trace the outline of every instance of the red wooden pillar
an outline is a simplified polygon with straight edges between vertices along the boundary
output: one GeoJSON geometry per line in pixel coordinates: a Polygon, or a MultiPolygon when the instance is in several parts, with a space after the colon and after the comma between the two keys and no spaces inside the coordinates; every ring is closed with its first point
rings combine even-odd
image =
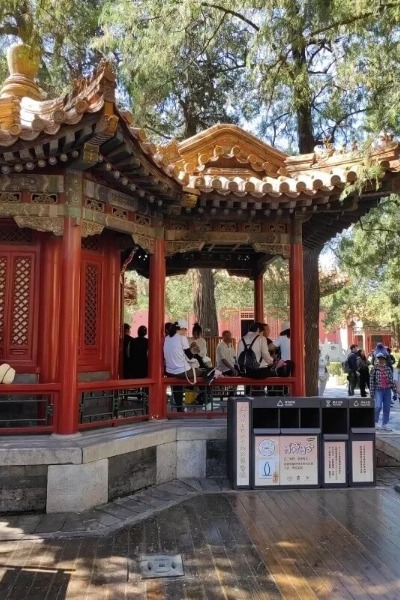
{"type": "Polygon", "coordinates": [[[305,396],[305,367],[304,344],[304,289],[303,266],[303,248],[301,242],[291,243],[290,266],[290,320],[291,342],[291,358],[295,364],[295,376],[296,382],[293,390],[295,395],[301,396],[305,396]]]}
{"type": "Polygon", "coordinates": [[[59,337],[60,383],[60,389],[55,432],[61,434],[72,434],[77,431],[78,419],[77,379],[78,373],[77,365],[78,359],[79,329],[80,285],[81,257],[81,225],[75,225],[73,217],[64,217],[64,232],[62,240],[62,293],[61,297],[59,337]]]}
{"type": "Polygon", "coordinates": [[[263,323],[264,321],[264,298],[263,275],[254,278],[254,311],[255,321],[263,323]]]}
{"type": "Polygon", "coordinates": [[[40,371],[39,375],[41,383],[53,383],[58,381],[59,339],[59,316],[61,281],[61,260],[62,238],[51,234],[44,234],[41,250],[41,271],[40,310],[39,363],[40,371]]]}
{"type": "Polygon", "coordinates": [[[110,319],[109,329],[107,338],[108,356],[108,364],[110,364],[110,379],[117,379],[119,373],[120,351],[121,323],[121,263],[120,250],[116,247],[114,243],[110,242],[107,246],[108,258],[108,280],[107,285],[110,291],[109,298],[111,310],[109,311],[110,319]]]}
{"type": "Polygon", "coordinates": [[[164,239],[157,238],[154,244],[154,253],[150,256],[149,293],[149,375],[155,382],[150,388],[149,409],[150,415],[155,418],[165,418],[166,412],[166,401],[163,389],[163,356],[165,300],[165,282],[166,274],[165,251],[165,244],[164,239]]]}

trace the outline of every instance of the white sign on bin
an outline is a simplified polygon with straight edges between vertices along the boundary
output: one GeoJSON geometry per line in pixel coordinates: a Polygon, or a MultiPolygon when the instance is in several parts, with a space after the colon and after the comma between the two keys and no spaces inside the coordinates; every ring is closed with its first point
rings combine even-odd
{"type": "Polygon", "coordinates": [[[373,482],[374,478],[374,464],[373,441],[369,440],[354,440],[352,443],[352,480],[354,483],[373,482]]]}
{"type": "Polygon", "coordinates": [[[254,448],[255,456],[254,466],[255,464],[254,482],[255,486],[274,486],[279,485],[279,437],[273,436],[256,436],[254,448]]]}
{"type": "Polygon", "coordinates": [[[324,441],[324,484],[341,484],[346,483],[346,442],[342,441],[324,441]]]}
{"type": "Polygon", "coordinates": [[[318,485],[318,436],[280,436],[280,485],[295,486],[318,485]]]}
{"type": "Polygon", "coordinates": [[[248,486],[250,482],[250,469],[249,465],[250,453],[249,418],[249,402],[237,402],[237,416],[236,431],[237,443],[236,466],[237,464],[236,483],[237,486],[248,486]]]}

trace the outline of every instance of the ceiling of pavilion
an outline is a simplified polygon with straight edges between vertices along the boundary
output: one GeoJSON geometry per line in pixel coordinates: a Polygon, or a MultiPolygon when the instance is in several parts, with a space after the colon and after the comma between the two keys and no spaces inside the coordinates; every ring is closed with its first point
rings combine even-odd
{"type": "MultiPolygon", "coordinates": [[[[158,147],[148,140],[144,131],[136,126],[131,114],[117,107],[115,95],[116,79],[108,64],[104,62],[91,78],[74,82],[69,93],[54,99],[42,99],[42,92],[28,75],[10,76],[4,83],[0,93],[0,172],[5,177],[13,173],[58,173],[67,167],[82,170],[94,181],[123,192],[132,199],[132,210],[151,216],[161,226],[172,217],[190,229],[194,221],[233,222],[240,224],[286,222],[298,217],[303,223],[303,243],[308,248],[318,247],[354,222],[376,205],[380,198],[397,189],[400,169],[399,146],[390,136],[382,136],[367,157],[356,149],[346,152],[327,145],[307,155],[289,156],[272,147],[235,125],[218,124],[183,142],[174,141],[158,147]],[[377,189],[376,182],[362,179],[362,190],[357,188],[367,164],[380,164],[383,176],[377,189]],[[345,195],[349,185],[354,185],[345,195]]],[[[207,243],[201,249],[182,252],[166,259],[169,272],[183,272],[189,262],[227,266],[231,272],[242,274],[243,270],[238,260],[232,265],[229,254],[235,252],[245,265],[244,256],[257,265],[272,258],[244,242],[235,244],[221,240],[221,244],[207,243]]]]}

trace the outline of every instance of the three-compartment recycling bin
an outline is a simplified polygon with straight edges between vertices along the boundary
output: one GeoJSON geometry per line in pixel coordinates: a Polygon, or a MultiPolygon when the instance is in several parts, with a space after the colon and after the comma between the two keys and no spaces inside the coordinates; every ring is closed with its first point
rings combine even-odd
{"type": "Polygon", "coordinates": [[[282,397],[243,397],[228,399],[228,476],[234,489],[244,489],[338,487],[375,484],[375,448],[374,401],[369,399],[282,397]]]}

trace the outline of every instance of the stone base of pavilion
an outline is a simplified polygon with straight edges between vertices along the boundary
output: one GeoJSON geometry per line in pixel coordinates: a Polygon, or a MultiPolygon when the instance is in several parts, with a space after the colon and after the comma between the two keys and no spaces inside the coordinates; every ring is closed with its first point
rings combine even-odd
{"type": "Polygon", "coordinates": [[[155,421],[109,429],[88,431],[72,436],[13,436],[2,440],[0,451],[0,512],[39,511],[50,513],[83,511],[144,488],[177,479],[216,477],[226,477],[226,419],[201,420],[192,418],[190,421],[155,421]]]}
{"type": "MultiPolygon", "coordinates": [[[[67,512],[79,512],[101,505],[139,490],[177,479],[200,479],[226,476],[227,436],[226,420],[222,418],[204,421],[200,419],[149,422],[109,429],[86,431],[75,436],[13,436],[3,440],[0,449],[0,512],[18,512],[37,511],[50,513],[67,512]]],[[[377,466],[400,466],[400,435],[379,433],[376,438],[377,466]]]]}

